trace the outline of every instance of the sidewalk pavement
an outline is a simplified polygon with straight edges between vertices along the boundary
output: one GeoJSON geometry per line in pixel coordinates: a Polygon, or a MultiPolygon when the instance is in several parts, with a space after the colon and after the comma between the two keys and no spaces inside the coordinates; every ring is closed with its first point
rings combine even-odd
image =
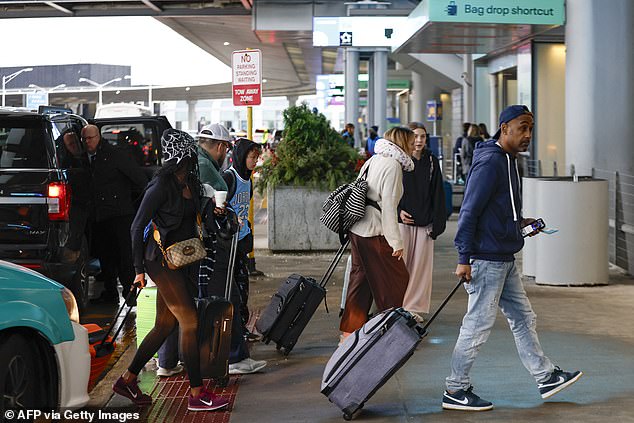
{"type": "MultiPolygon", "coordinates": [[[[533,379],[521,364],[507,323],[501,313],[488,341],[481,350],[472,371],[472,380],[477,394],[494,403],[495,410],[479,413],[441,410],[441,401],[445,378],[449,373],[450,358],[466,306],[467,294],[461,288],[430,329],[430,333],[407,364],[375,394],[355,420],[378,422],[424,421],[429,422],[605,422],[634,422],[634,324],[632,318],[634,303],[634,279],[611,270],[610,285],[599,287],[558,287],[538,286],[531,280],[524,280],[527,292],[538,317],[538,331],[545,353],[564,370],[582,370],[585,374],[577,383],[546,401],[542,400],[533,379]]],[[[288,357],[278,354],[274,345],[252,344],[252,358],[269,360],[262,374],[246,375],[231,381],[238,384],[231,413],[222,413],[210,419],[235,423],[271,422],[341,422],[343,414],[320,393],[321,378],[325,365],[338,343],[338,315],[345,258],[328,284],[329,315],[320,307],[288,357]]],[[[262,309],[282,281],[293,272],[319,279],[335,253],[273,254],[260,248],[265,247],[266,225],[261,221],[255,226],[257,268],[265,273],[265,277],[253,278],[251,284],[250,307],[253,312],[262,309]]],[[[439,304],[455,283],[456,254],[452,244],[457,222],[451,220],[445,233],[435,242],[433,306],[439,304]]],[[[153,421],[173,421],[179,407],[175,407],[154,415],[153,421]]],[[[116,396],[108,402],[107,408],[130,408],[126,400],[116,396]]],[[[131,358],[132,351],[128,351],[112,372],[117,376],[131,358]]],[[[146,390],[151,388],[155,377],[151,371],[144,382],[146,390]]],[[[178,412],[179,421],[193,421],[191,415],[181,420],[182,412],[178,412]]],[[[99,386],[105,396],[108,387],[99,386]]]]}

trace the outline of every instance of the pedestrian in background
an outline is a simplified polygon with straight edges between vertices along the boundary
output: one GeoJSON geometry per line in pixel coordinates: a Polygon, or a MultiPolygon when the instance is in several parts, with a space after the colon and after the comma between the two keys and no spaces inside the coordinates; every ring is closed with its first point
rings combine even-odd
{"type": "Polygon", "coordinates": [[[469,127],[466,138],[463,138],[462,145],[461,154],[461,158],[465,182],[468,178],[469,173],[473,159],[473,154],[476,147],[476,144],[482,141],[480,131],[478,126],[472,123],[469,127]]]}
{"type": "Polygon", "coordinates": [[[463,167],[462,160],[462,151],[463,143],[467,136],[468,131],[471,124],[465,121],[462,126],[462,135],[457,138],[454,144],[453,150],[453,157],[456,164],[456,182],[460,181],[464,182],[466,174],[463,167]]]}
{"type": "Polygon", "coordinates": [[[412,313],[419,322],[423,322],[423,314],[429,313],[432,287],[432,279],[434,248],[434,240],[445,231],[446,219],[445,195],[443,187],[443,179],[438,159],[426,148],[427,133],[426,129],[422,123],[413,122],[408,125],[415,135],[415,140],[412,156],[415,171],[403,173],[403,195],[398,205],[399,217],[399,227],[403,241],[404,249],[403,258],[409,274],[409,280],[403,303],[403,307],[412,313]]]}
{"type": "MultiPolygon", "coordinates": [[[[255,340],[259,338],[247,329],[250,314],[248,308],[249,288],[248,255],[253,249],[253,235],[248,218],[253,189],[251,177],[261,153],[261,146],[250,140],[242,138],[236,141],[233,153],[233,165],[222,174],[229,189],[227,199],[230,206],[237,214],[239,221],[238,242],[234,267],[234,279],[235,283],[232,288],[231,300],[234,305],[234,318],[232,326],[232,333],[231,352],[229,360],[229,374],[249,374],[258,372],[267,365],[267,361],[251,359],[246,340],[255,340]]],[[[216,263],[211,285],[217,289],[224,284],[229,267],[230,241],[219,240],[216,263]]]]}
{"type": "Polygon", "coordinates": [[[188,411],[207,411],[226,407],[229,401],[203,388],[200,366],[200,358],[197,332],[198,320],[194,298],[196,287],[186,267],[173,270],[169,268],[162,252],[175,243],[198,236],[198,219],[203,189],[198,175],[195,140],[184,131],[169,129],[162,134],[161,142],[164,159],[163,166],[150,182],[145,192],[131,229],[134,256],[135,284],[145,287],[145,272],[157,286],[156,317],[155,325],[143,340],[126,372],[118,379],[113,387],[114,392],[126,397],[138,405],[150,405],[153,399],[139,389],[137,375],[176,327],[177,321],[180,328],[180,346],[190,382],[190,394],[188,398],[188,411]],[[151,221],[159,233],[163,249],[158,245],[155,236],[150,235],[144,243],[144,230],[151,221]]]}
{"type": "Polygon", "coordinates": [[[486,141],[492,138],[488,131],[486,124],[482,123],[481,122],[478,126],[480,131],[481,138],[485,141],[486,141]]]}
{"type": "Polygon", "coordinates": [[[374,149],[376,141],[380,138],[378,134],[378,130],[379,130],[378,126],[374,125],[375,126],[371,126],[368,132],[368,138],[367,138],[365,150],[366,150],[366,155],[369,157],[374,155],[375,154],[374,149]]]}
{"type": "Polygon", "coordinates": [[[475,411],[491,410],[493,404],[474,394],[469,373],[481,347],[487,340],[494,325],[499,307],[506,318],[513,334],[520,359],[525,367],[534,378],[542,398],[550,397],[578,380],[582,372],[566,372],[555,366],[544,354],[536,332],[536,318],[518,274],[513,255],[520,251],[524,244],[521,232],[522,227],[535,220],[522,218],[521,184],[517,167],[517,155],[527,150],[531,140],[534,124],[533,115],[525,105],[513,105],[503,110],[499,118],[499,129],[492,139],[477,146],[459,217],[455,243],[459,256],[456,275],[466,280],[464,286],[468,294],[468,305],[451,360],[451,375],[446,378],[446,387],[441,405],[445,409],[475,411]]]}
{"type": "MultiPolygon", "coordinates": [[[[119,294],[117,288],[117,276],[125,294],[130,290],[134,276],[130,235],[130,228],[135,212],[133,199],[138,197],[146,186],[147,178],[136,162],[123,151],[112,147],[107,141],[102,139],[99,128],[94,125],[86,125],[82,130],[81,135],[85,145],[90,171],[90,186],[92,205],[93,237],[92,242],[97,248],[105,290],[93,302],[118,304],[119,294]]],[[[130,305],[135,305],[134,297],[132,296],[130,305]]]]}
{"type": "Polygon", "coordinates": [[[414,142],[414,134],[409,128],[395,127],[385,133],[384,138],[377,141],[375,147],[375,155],[365,162],[360,171],[360,177],[365,177],[368,183],[367,199],[378,203],[380,210],[367,204],[364,217],[352,226],[350,233],[352,264],[346,301],[340,324],[343,339],[366,323],[373,299],[379,310],[402,306],[409,279],[409,275],[403,261],[403,243],[398,226],[398,205],[403,192],[403,171],[410,172],[414,170],[414,164],[410,156],[414,142]]]}
{"type": "Polygon", "coordinates": [[[344,141],[350,146],[354,148],[355,144],[354,139],[355,128],[354,124],[350,123],[347,123],[344,128],[341,135],[342,135],[344,141]]]}

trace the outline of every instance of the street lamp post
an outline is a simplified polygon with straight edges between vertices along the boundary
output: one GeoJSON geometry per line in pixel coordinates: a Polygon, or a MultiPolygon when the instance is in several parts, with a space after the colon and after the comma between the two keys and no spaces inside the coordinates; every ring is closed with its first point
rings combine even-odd
{"type": "Polygon", "coordinates": [[[66,84],[60,84],[53,87],[49,89],[44,88],[39,86],[35,84],[29,84],[29,88],[33,88],[37,91],[41,91],[47,93],[47,94],[57,89],[65,88],[66,86],[66,84]]]}
{"type": "Polygon", "coordinates": [[[5,76],[2,77],[2,107],[5,107],[6,84],[22,73],[25,72],[29,72],[33,70],[33,68],[29,67],[20,70],[9,75],[5,76]]]}
{"type": "Polygon", "coordinates": [[[81,77],[78,81],[81,83],[82,82],[90,83],[89,84],[94,86],[98,89],[98,93],[99,97],[98,106],[101,106],[103,103],[102,92],[104,87],[112,83],[121,81],[122,79],[121,77],[115,78],[111,80],[104,83],[100,84],[90,79],[81,77]]]}

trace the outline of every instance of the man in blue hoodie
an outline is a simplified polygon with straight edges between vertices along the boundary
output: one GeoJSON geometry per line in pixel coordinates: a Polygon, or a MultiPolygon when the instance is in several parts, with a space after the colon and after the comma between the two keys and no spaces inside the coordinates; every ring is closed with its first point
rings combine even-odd
{"type": "MultiPolygon", "coordinates": [[[[535,219],[522,219],[521,189],[516,157],[518,153],[526,151],[530,143],[534,124],[533,114],[524,105],[512,105],[501,112],[499,120],[499,128],[493,139],[479,144],[475,149],[461,208],[455,242],[459,255],[456,275],[466,280],[465,288],[469,295],[468,306],[452,356],[451,374],[447,379],[442,405],[444,409],[475,411],[491,410],[494,406],[473,393],[469,373],[480,348],[486,341],[494,324],[498,306],[506,317],[514,336],[520,359],[537,383],[542,398],[548,398],[577,381],[582,375],[580,371],[566,372],[555,366],[543,353],[536,331],[536,318],[519,277],[513,257],[525,245],[520,230],[535,219]]],[[[536,235],[539,231],[534,231],[530,236],[536,235]]]]}

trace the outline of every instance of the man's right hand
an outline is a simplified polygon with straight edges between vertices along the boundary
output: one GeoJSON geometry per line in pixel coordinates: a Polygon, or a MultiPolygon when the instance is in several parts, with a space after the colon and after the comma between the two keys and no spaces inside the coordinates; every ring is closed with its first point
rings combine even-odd
{"type": "Polygon", "coordinates": [[[459,277],[464,278],[468,284],[471,280],[471,266],[469,265],[462,264],[458,264],[456,268],[455,274],[459,277]]]}

